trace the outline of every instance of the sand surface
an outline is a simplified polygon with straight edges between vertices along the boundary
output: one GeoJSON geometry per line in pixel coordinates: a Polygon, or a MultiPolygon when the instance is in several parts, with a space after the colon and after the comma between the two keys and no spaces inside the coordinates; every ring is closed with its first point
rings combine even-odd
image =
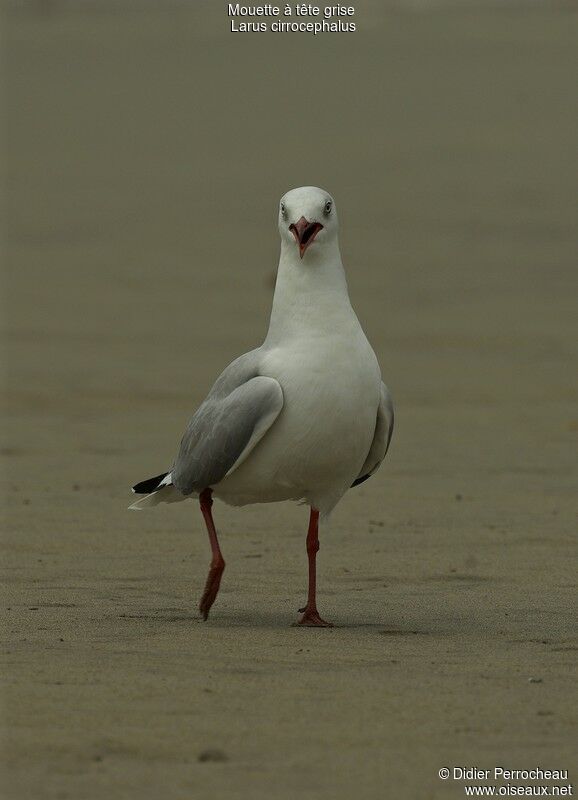
{"type": "Polygon", "coordinates": [[[575,100],[577,12],[564,4],[481,8],[391,7],[359,2],[359,34],[335,37],[232,35],[220,3],[122,5],[53,3],[9,5],[4,11],[5,123],[3,170],[8,187],[3,308],[8,424],[3,433],[5,619],[3,712],[5,800],[155,798],[332,799],[464,797],[463,783],[438,779],[441,766],[570,768],[576,761],[577,350],[576,105],[575,100]],[[328,187],[338,202],[351,295],[396,400],[397,426],[389,459],[377,476],[346,496],[323,534],[319,562],[320,610],[337,624],[331,631],[291,628],[306,591],[305,509],[290,505],[215,509],[228,569],[210,621],[200,623],[195,610],[210,558],[202,520],[193,502],[139,514],[126,512],[130,485],[169,466],[185,423],[225,363],[262,340],[268,317],[277,256],[276,201],[287,188],[307,183],[328,187]]]}

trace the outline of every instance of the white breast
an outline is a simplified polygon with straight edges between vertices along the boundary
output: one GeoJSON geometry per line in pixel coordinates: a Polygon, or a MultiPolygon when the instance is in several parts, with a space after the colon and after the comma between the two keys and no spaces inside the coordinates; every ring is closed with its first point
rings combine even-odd
{"type": "Polygon", "coordinates": [[[380,373],[376,358],[355,318],[355,323],[329,337],[320,337],[312,341],[310,335],[294,338],[289,345],[264,350],[261,374],[275,378],[280,383],[284,397],[284,408],[273,426],[242,466],[215,488],[215,493],[227,502],[238,504],[294,499],[303,499],[323,511],[328,511],[336,503],[358,475],[372,443],[380,394],[380,373]]]}

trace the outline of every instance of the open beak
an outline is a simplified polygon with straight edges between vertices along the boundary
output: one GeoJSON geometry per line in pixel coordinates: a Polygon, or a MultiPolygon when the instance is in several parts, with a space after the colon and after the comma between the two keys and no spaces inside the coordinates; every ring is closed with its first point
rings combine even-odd
{"type": "Polygon", "coordinates": [[[314,240],[318,232],[323,229],[323,225],[317,222],[310,222],[302,216],[297,222],[290,225],[289,229],[292,233],[299,247],[300,257],[303,258],[305,252],[308,247],[314,240]]]}

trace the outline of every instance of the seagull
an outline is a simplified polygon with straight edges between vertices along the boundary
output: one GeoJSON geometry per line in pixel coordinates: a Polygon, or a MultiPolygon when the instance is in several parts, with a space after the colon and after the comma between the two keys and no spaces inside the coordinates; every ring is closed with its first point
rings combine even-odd
{"type": "Polygon", "coordinates": [[[199,609],[205,621],[217,596],[225,566],[212,513],[213,496],[232,506],[296,500],[311,507],[306,542],[309,573],[307,601],[297,626],[332,627],[319,614],[316,601],[316,556],[319,549],[319,517],[324,521],[349,488],[359,485],[375,473],[386,455],[392,435],[394,419],[392,398],[381,377],[378,361],[351,305],[338,242],[338,219],[334,198],[318,187],[301,187],[286,192],[279,204],[277,221],[282,245],[268,332],[261,346],[237,358],[223,371],[187,426],[171,470],[134,485],[133,492],[144,496],[129,507],[137,510],[168,502],[198,498],[213,555],[199,609]]]}

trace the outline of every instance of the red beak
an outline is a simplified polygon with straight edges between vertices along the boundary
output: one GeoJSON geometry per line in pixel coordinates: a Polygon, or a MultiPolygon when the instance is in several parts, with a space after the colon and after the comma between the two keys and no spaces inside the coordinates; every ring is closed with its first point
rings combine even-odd
{"type": "Polygon", "coordinates": [[[299,222],[290,225],[289,229],[293,234],[298,245],[299,245],[300,257],[302,258],[307,248],[314,240],[318,232],[323,229],[323,225],[317,222],[310,222],[302,216],[298,221],[299,222]]]}

